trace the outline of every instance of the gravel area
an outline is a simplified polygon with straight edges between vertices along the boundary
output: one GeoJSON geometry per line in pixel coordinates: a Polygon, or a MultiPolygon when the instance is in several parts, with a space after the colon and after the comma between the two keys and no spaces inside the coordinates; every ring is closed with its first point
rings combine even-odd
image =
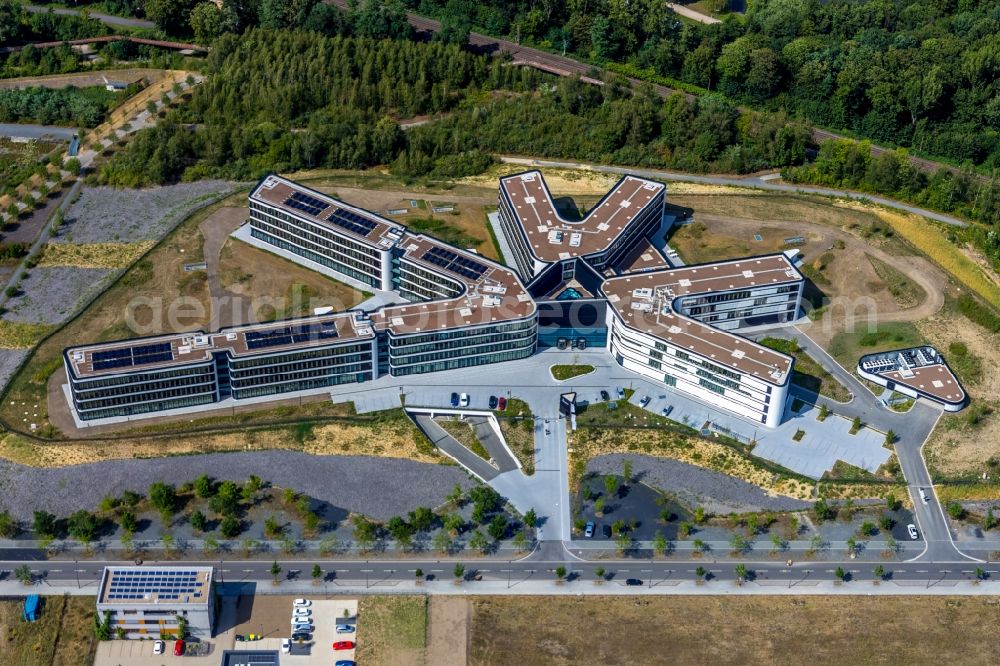
{"type": "Polygon", "coordinates": [[[206,180],[197,182],[135,190],[106,187],[84,187],[81,196],[70,208],[54,242],[94,243],[105,242],[133,242],[143,240],[157,240],[163,237],[195,209],[206,203],[219,198],[237,189],[238,185],[226,181],[206,180]]]}
{"type": "Polygon", "coordinates": [[[384,520],[422,506],[439,506],[456,483],[465,488],[475,485],[461,468],[398,459],[357,456],[316,456],[292,451],[265,451],[249,453],[225,453],[152,459],[111,461],[59,468],[35,468],[0,460],[0,504],[20,520],[31,520],[34,510],[43,509],[62,517],[82,508],[96,509],[104,495],[119,495],[126,489],[144,493],[153,482],[162,480],[177,484],[193,480],[203,473],[220,480],[244,481],[253,473],[278,487],[288,487],[345,510],[361,512],[377,520],[384,520]]]}
{"type": "Polygon", "coordinates": [[[9,300],[6,306],[7,312],[2,316],[9,321],[27,323],[58,324],[69,318],[85,301],[103,288],[107,277],[115,271],[107,269],[52,266],[29,269],[27,279],[21,282],[19,295],[9,300]]]}
{"type": "Polygon", "coordinates": [[[707,512],[718,515],[759,511],[783,511],[809,508],[812,503],[787,497],[769,495],[760,487],[724,474],[671,459],[629,454],[610,454],[593,458],[587,465],[588,472],[621,474],[623,458],[630,458],[633,463],[633,473],[639,481],[665,492],[672,493],[687,506],[704,506],[707,512]]]}
{"type": "Polygon", "coordinates": [[[26,349],[14,349],[0,348],[0,390],[2,390],[13,375],[20,362],[29,354],[30,350],[26,349]]]}

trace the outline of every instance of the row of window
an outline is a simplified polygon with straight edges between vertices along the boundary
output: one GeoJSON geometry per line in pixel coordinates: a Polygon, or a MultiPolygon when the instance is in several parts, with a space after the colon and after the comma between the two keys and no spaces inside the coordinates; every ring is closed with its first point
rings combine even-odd
{"type": "Polygon", "coordinates": [[[128,405],[114,404],[103,409],[83,410],[78,410],[81,420],[89,420],[136,415],[159,411],[182,408],[210,403],[215,401],[214,393],[205,395],[189,396],[172,400],[168,400],[157,402],[151,402],[128,405]]]}
{"type": "Polygon", "coordinates": [[[139,385],[135,384],[123,386],[92,388],[88,386],[84,387],[73,387],[73,394],[79,402],[100,398],[120,397],[124,399],[131,395],[144,395],[153,390],[172,389],[180,389],[188,387],[196,387],[214,384],[215,378],[214,373],[206,373],[197,376],[174,378],[149,382],[139,385]]]}
{"type": "Polygon", "coordinates": [[[128,405],[163,401],[186,396],[205,394],[214,396],[216,388],[214,380],[213,382],[190,387],[153,390],[121,396],[102,396],[98,395],[86,396],[74,394],[74,401],[79,409],[83,410],[120,405],[128,405]]]}
{"type": "Polygon", "coordinates": [[[522,331],[535,328],[537,323],[535,317],[509,323],[450,330],[426,334],[409,335],[404,337],[389,337],[391,349],[401,349],[407,346],[438,342],[442,340],[465,338],[490,334],[499,334],[516,331],[522,331]]]}
{"type": "Polygon", "coordinates": [[[177,377],[182,377],[196,375],[211,375],[213,371],[210,362],[206,361],[202,365],[190,367],[183,367],[158,370],[154,372],[145,372],[121,375],[111,377],[85,378],[74,379],[72,374],[69,375],[72,385],[86,390],[107,387],[125,385],[143,385],[156,381],[177,377]]]}
{"type": "Polygon", "coordinates": [[[373,378],[371,372],[359,372],[351,374],[327,375],[320,377],[302,379],[289,383],[261,385],[243,389],[233,389],[233,398],[240,399],[296,391],[307,390],[350,383],[357,383],[369,381],[373,378]]]}
{"type": "Polygon", "coordinates": [[[282,210],[254,201],[250,201],[251,219],[261,219],[276,218],[289,224],[296,229],[302,229],[334,244],[327,247],[336,247],[354,251],[359,256],[378,257],[378,251],[356,240],[334,232],[330,229],[307,220],[303,220],[289,215],[282,210]],[[253,215],[257,212],[263,215],[253,215]]]}
{"type": "Polygon", "coordinates": [[[390,362],[393,367],[416,365],[451,357],[460,356],[468,356],[485,354],[506,349],[528,349],[533,350],[535,346],[535,331],[530,331],[518,337],[506,337],[488,344],[471,347],[466,346],[446,348],[441,351],[399,357],[394,354],[390,355],[390,362]]]}
{"type": "Polygon", "coordinates": [[[252,228],[250,233],[253,237],[290,252],[297,254],[347,276],[358,280],[377,288],[381,286],[381,273],[369,266],[359,264],[355,267],[302,247],[299,243],[299,239],[292,234],[281,232],[268,233],[257,228],[252,228]]]}
{"type": "Polygon", "coordinates": [[[392,376],[402,376],[440,371],[474,366],[493,363],[512,361],[530,357],[534,352],[534,344],[521,350],[510,350],[483,356],[461,356],[418,365],[410,365],[400,368],[392,368],[391,372],[392,376]]]}
{"type": "Polygon", "coordinates": [[[445,338],[422,344],[414,345],[392,345],[389,350],[392,359],[403,358],[410,355],[445,349],[457,349],[461,350],[486,343],[504,340],[518,340],[534,335],[536,331],[532,327],[500,334],[492,331],[482,331],[480,335],[451,338],[445,338]]]}
{"type": "Polygon", "coordinates": [[[364,355],[370,358],[371,345],[353,345],[315,350],[269,357],[246,359],[231,359],[229,366],[233,374],[257,374],[268,371],[278,366],[286,367],[290,364],[294,367],[302,368],[315,366],[301,364],[322,364],[330,361],[339,362],[354,362],[364,355]]]}

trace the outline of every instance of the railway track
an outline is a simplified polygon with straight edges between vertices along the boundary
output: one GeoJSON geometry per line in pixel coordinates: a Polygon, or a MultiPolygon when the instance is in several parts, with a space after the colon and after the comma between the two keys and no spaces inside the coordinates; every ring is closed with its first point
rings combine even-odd
{"type": "MultiPolygon", "coordinates": [[[[604,85],[599,77],[605,70],[567,57],[524,46],[508,40],[492,37],[470,31],[468,44],[477,52],[493,55],[509,54],[512,58],[512,64],[528,66],[557,76],[580,76],[583,81],[598,85],[604,85]]],[[[407,21],[418,33],[427,38],[440,30],[440,22],[407,12],[407,21]]],[[[933,173],[943,168],[957,174],[959,169],[950,165],[909,155],[909,162],[922,172],[933,173]]],[[[651,85],[658,95],[665,97],[678,91],[667,86],[647,82],[633,78],[627,78],[632,86],[651,85]]],[[[832,132],[814,127],[811,131],[812,137],[817,144],[825,141],[850,138],[832,132]]],[[[329,0],[330,4],[342,10],[348,10],[347,0],[329,0]]],[[[891,150],[872,144],[870,153],[876,156],[891,150]]],[[[686,97],[692,100],[695,96],[685,92],[686,97]]],[[[978,176],[985,183],[985,178],[978,176]]]]}

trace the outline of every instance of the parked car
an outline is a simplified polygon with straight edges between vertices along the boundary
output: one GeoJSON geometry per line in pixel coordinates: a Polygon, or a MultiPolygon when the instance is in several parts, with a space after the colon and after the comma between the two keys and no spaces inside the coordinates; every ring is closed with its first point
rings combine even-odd
{"type": "Polygon", "coordinates": [[[185,648],[185,644],[184,640],[176,640],[174,647],[174,656],[183,656],[185,648]]]}
{"type": "Polygon", "coordinates": [[[644,408],[648,405],[651,400],[650,396],[646,395],[641,398],[639,405],[640,407],[644,408]]]}
{"type": "Polygon", "coordinates": [[[311,610],[304,608],[295,608],[293,611],[293,617],[307,617],[311,616],[311,610]]]}
{"type": "Polygon", "coordinates": [[[668,405],[661,410],[661,414],[663,417],[667,417],[671,414],[673,410],[673,406],[672,405],[668,405]]]}
{"type": "Polygon", "coordinates": [[[335,666],[355,666],[355,662],[351,660],[338,660],[335,662],[335,666]]]}
{"type": "Polygon", "coordinates": [[[281,652],[285,654],[290,653],[291,639],[287,638],[283,638],[281,645],[281,652]]]}
{"type": "Polygon", "coordinates": [[[164,641],[160,640],[156,640],[153,645],[153,655],[159,655],[163,654],[165,649],[165,645],[164,641]]]}
{"type": "Polygon", "coordinates": [[[313,625],[310,623],[294,623],[291,627],[292,632],[295,633],[303,632],[310,633],[313,631],[313,625]]]}
{"type": "Polygon", "coordinates": [[[337,651],[344,650],[349,650],[354,649],[355,645],[353,641],[338,641],[333,643],[333,649],[337,651]]]}
{"type": "Polygon", "coordinates": [[[303,599],[295,599],[293,603],[293,607],[298,608],[307,608],[311,606],[311,601],[307,599],[303,599]]]}
{"type": "Polygon", "coordinates": [[[919,493],[921,498],[924,503],[928,503],[929,499],[929,498],[924,488],[920,488],[919,493]]]}
{"type": "Polygon", "coordinates": [[[491,395],[489,398],[489,409],[493,410],[497,408],[498,404],[498,400],[496,396],[491,395]]]}
{"type": "Polygon", "coordinates": [[[606,402],[610,401],[610,395],[607,390],[601,390],[600,392],[601,400],[606,402]]]}
{"type": "Polygon", "coordinates": [[[456,392],[452,392],[451,395],[451,404],[454,408],[459,406],[459,394],[456,392]]]}
{"type": "Polygon", "coordinates": [[[347,624],[337,624],[335,629],[336,633],[355,633],[355,626],[347,624]]]}
{"type": "Polygon", "coordinates": [[[631,586],[639,586],[643,585],[643,580],[636,578],[628,578],[626,581],[626,585],[631,586]]]}
{"type": "Polygon", "coordinates": [[[908,532],[911,539],[914,540],[918,539],[918,534],[916,526],[913,524],[909,524],[907,527],[908,532]]]}
{"type": "Polygon", "coordinates": [[[624,399],[625,397],[625,392],[623,388],[621,387],[617,387],[617,395],[619,399],[624,399]]]}
{"type": "Polygon", "coordinates": [[[603,538],[608,539],[612,538],[612,529],[610,525],[604,524],[602,527],[602,534],[603,538]]]}
{"type": "Polygon", "coordinates": [[[303,631],[294,632],[291,637],[292,640],[306,642],[311,641],[312,637],[310,633],[303,631]]]}
{"type": "Polygon", "coordinates": [[[594,534],[595,528],[595,523],[591,521],[586,523],[584,533],[585,538],[592,538],[594,534]]]}
{"type": "Polygon", "coordinates": [[[507,401],[505,397],[500,397],[498,401],[498,409],[499,411],[503,411],[505,410],[507,405],[507,401]]]}
{"type": "Polygon", "coordinates": [[[470,398],[468,394],[463,392],[460,397],[459,404],[460,407],[468,407],[470,402],[470,398]]]}

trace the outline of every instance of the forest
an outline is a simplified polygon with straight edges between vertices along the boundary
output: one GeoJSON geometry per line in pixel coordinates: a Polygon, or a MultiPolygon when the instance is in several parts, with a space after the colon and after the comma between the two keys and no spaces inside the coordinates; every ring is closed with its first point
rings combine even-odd
{"type": "Polygon", "coordinates": [[[95,127],[102,122],[108,112],[122,100],[139,91],[139,86],[132,86],[122,92],[111,92],[100,86],[84,88],[70,86],[60,89],[38,87],[4,90],[0,90],[0,122],[23,122],[47,125],[65,125],[83,127],[95,127]]]}
{"type": "Polygon", "coordinates": [[[779,114],[743,113],[722,97],[712,96],[690,100],[678,95],[663,102],[649,89],[635,94],[618,79],[600,87],[505,65],[501,60],[467,53],[455,45],[323,36],[313,32],[254,29],[242,36],[228,35],[218,39],[207,63],[208,81],[196,89],[189,104],[181,106],[155,128],[142,131],[123,152],[101,167],[98,176],[102,183],[130,186],[212,176],[249,179],[267,172],[317,167],[359,168],[388,163],[396,173],[411,177],[454,177],[483,171],[493,160],[488,154],[505,152],[655,166],[744,172],[803,163],[809,134],[806,127],[779,114]],[[440,120],[402,132],[397,120],[426,115],[441,115],[440,120]]]}
{"type": "Polygon", "coordinates": [[[879,143],[907,147],[922,154],[937,156],[957,164],[967,162],[986,171],[1000,167],[1000,4],[994,0],[751,0],[744,19],[730,14],[721,24],[705,25],[679,21],[659,0],[573,0],[566,2],[527,0],[405,0],[411,11],[436,16],[458,33],[472,29],[598,62],[618,62],[720,93],[737,103],[784,112],[823,127],[848,131],[879,143]]]}

